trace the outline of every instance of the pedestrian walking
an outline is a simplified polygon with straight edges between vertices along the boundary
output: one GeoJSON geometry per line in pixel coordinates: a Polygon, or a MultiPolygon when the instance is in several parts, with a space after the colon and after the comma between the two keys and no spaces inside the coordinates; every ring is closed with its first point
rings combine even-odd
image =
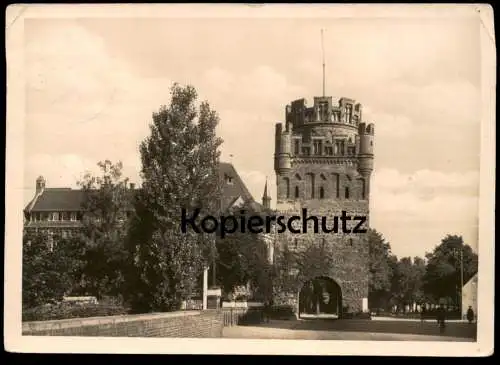
{"type": "Polygon", "coordinates": [[[269,323],[270,319],[270,301],[268,300],[267,299],[264,303],[263,313],[264,317],[264,321],[267,323],[269,323]]]}
{"type": "Polygon", "coordinates": [[[426,311],[425,306],[424,304],[421,308],[420,315],[420,319],[422,324],[424,322],[426,311]]]}
{"type": "Polygon", "coordinates": [[[474,318],[474,312],[471,306],[470,305],[467,311],[467,314],[466,314],[468,322],[470,325],[473,322],[474,318]]]}
{"type": "Polygon", "coordinates": [[[443,304],[440,304],[439,308],[437,310],[437,321],[440,329],[440,333],[444,333],[446,325],[445,320],[446,322],[446,311],[443,304]]]}

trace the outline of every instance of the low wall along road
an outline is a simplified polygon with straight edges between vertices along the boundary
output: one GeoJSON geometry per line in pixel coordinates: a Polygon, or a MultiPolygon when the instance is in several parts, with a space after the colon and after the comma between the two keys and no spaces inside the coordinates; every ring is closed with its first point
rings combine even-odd
{"type": "Polygon", "coordinates": [[[86,318],[79,318],[64,320],[33,322],[23,322],[22,329],[23,335],[46,336],[93,336],[116,337],[168,337],[187,338],[191,337],[198,338],[217,338],[222,336],[223,322],[224,317],[222,311],[209,310],[205,311],[192,311],[164,313],[86,318]]]}

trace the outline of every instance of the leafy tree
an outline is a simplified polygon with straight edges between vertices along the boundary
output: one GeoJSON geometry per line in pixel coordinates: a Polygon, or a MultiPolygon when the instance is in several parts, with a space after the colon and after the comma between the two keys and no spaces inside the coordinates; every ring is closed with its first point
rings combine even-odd
{"type": "Polygon", "coordinates": [[[210,260],[214,250],[214,234],[196,233],[189,226],[186,233],[181,232],[181,212],[184,207],[190,217],[198,207],[201,211],[195,222],[199,224],[202,218],[208,214],[217,216],[220,199],[220,188],[218,170],[221,140],[216,137],[216,128],[219,118],[206,101],[197,106],[197,93],[192,86],[183,87],[175,83],[171,89],[171,105],[160,107],[158,112],[154,113],[149,135],[140,145],[143,184],[140,198],[136,203],[136,210],[128,246],[131,257],[127,272],[135,286],[126,292],[128,299],[137,311],[166,311],[178,309],[182,300],[189,296],[201,275],[203,265],[210,260]]]}
{"type": "Polygon", "coordinates": [[[82,206],[85,213],[82,220],[83,226],[83,236],[86,242],[85,265],[83,269],[84,289],[87,293],[100,298],[104,295],[119,296],[122,290],[123,280],[122,269],[127,255],[124,244],[127,235],[128,223],[128,212],[132,209],[131,205],[132,193],[128,186],[128,179],[122,177],[122,162],[114,164],[108,160],[98,163],[102,176],[94,176],[87,173],[79,184],[84,194],[84,199],[82,206]]]}
{"type": "Polygon", "coordinates": [[[448,235],[442,239],[441,244],[435,248],[433,252],[426,254],[427,262],[427,269],[424,278],[424,287],[426,294],[438,300],[441,298],[452,298],[455,302],[459,301],[460,289],[461,282],[460,257],[462,251],[463,257],[463,280],[464,284],[478,271],[478,255],[474,253],[469,245],[464,244],[462,236],[448,235]]]}
{"type": "Polygon", "coordinates": [[[382,234],[371,228],[368,232],[369,258],[369,270],[370,274],[369,281],[369,294],[368,298],[371,308],[386,308],[391,295],[391,286],[393,274],[393,266],[391,262],[393,258],[390,245],[383,237],[382,234]]]}
{"type": "Polygon", "coordinates": [[[39,232],[26,232],[23,236],[23,247],[22,294],[23,308],[31,308],[40,305],[52,303],[60,301],[64,295],[70,292],[77,283],[78,271],[80,265],[82,254],[82,247],[78,239],[61,239],[55,235],[51,241],[47,234],[39,232]]]}
{"type": "MultiPolygon", "coordinates": [[[[232,293],[236,286],[244,285],[250,283],[257,295],[261,297],[268,297],[270,289],[267,284],[270,284],[271,267],[268,258],[268,249],[267,244],[263,235],[246,231],[243,233],[238,229],[235,233],[228,234],[223,238],[218,234],[216,240],[217,264],[216,269],[217,277],[217,281],[221,283],[225,293],[232,293]]],[[[250,207],[242,207],[246,219],[251,216],[256,216],[260,213],[255,211],[250,207]]],[[[228,217],[232,217],[238,222],[240,222],[241,214],[232,212],[226,215],[228,223],[232,221],[228,217]]],[[[231,224],[227,224],[228,230],[232,228],[231,224]]]]}
{"type": "Polygon", "coordinates": [[[417,256],[413,258],[412,274],[413,276],[413,288],[412,299],[415,303],[420,304],[424,302],[425,300],[424,283],[424,279],[427,267],[424,259],[417,256]]]}
{"type": "Polygon", "coordinates": [[[416,257],[412,261],[411,257],[403,257],[398,262],[394,274],[395,288],[394,293],[397,304],[403,308],[407,305],[411,307],[415,304],[419,304],[423,299],[423,278],[425,274],[425,263],[422,258],[416,257]]]}

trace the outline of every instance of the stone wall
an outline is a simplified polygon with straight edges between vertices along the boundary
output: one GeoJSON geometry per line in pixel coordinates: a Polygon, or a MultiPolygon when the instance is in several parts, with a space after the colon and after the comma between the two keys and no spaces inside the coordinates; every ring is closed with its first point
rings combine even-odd
{"type": "Polygon", "coordinates": [[[295,190],[298,186],[299,200],[314,199],[320,199],[320,189],[323,188],[324,194],[323,199],[331,199],[340,201],[347,200],[361,200],[368,199],[369,195],[369,181],[367,181],[358,173],[357,168],[358,162],[356,158],[333,158],[329,159],[309,159],[303,163],[295,162],[291,171],[277,175],[277,198],[278,210],[281,202],[285,202],[288,200],[296,200],[295,195],[295,190]],[[346,199],[346,188],[349,188],[349,197],[346,199]]]}
{"type": "MultiPolygon", "coordinates": [[[[367,218],[362,228],[368,229],[368,218],[369,213],[367,200],[356,201],[348,200],[341,201],[329,199],[327,200],[305,200],[279,205],[283,209],[280,213],[287,219],[293,215],[302,216],[302,209],[306,207],[308,216],[314,216],[318,217],[319,234],[314,232],[314,221],[309,221],[307,225],[307,233],[294,234],[288,231],[283,233],[277,233],[276,238],[278,245],[287,244],[291,250],[299,252],[306,249],[311,244],[324,244],[326,251],[332,259],[328,267],[308,267],[308,271],[297,276],[296,292],[286,295],[288,304],[298,306],[298,292],[305,281],[321,276],[331,277],[340,287],[342,292],[342,306],[347,308],[347,312],[358,312],[363,310],[363,298],[368,298],[368,290],[369,270],[368,259],[369,251],[366,233],[356,233],[346,234],[342,233],[342,221],[338,220],[339,228],[338,233],[322,233],[321,228],[321,218],[326,216],[327,228],[332,229],[334,216],[340,217],[342,210],[346,211],[347,215],[354,216],[359,215],[367,218]]],[[[352,230],[357,223],[351,221],[347,223],[347,228],[352,230]]],[[[302,229],[302,221],[296,221],[295,228],[302,229]]]]}
{"type": "Polygon", "coordinates": [[[122,316],[99,317],[37,322],[23,322],[23,335],[48,336],[92,336],[115,337],[138,337],[211,338],[217,338],[222,336],[223,322],[223,313],[219,311],[195,311],[122,316]]]}

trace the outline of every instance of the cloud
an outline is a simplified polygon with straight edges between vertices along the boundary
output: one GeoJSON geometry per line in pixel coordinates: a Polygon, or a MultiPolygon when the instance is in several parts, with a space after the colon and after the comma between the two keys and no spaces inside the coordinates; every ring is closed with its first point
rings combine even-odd
{"type": "Polygon", "coordinates": [[[472,85],[469,81],[463,80],[455,80],[446,82],[438,81],[430,82],[424,85],[414,85],[407,82],[395,82],[385,89],[383,95],[378,96],[377,104],[385,110],[390,109],[395,109],[393,103],[397,100],[406,100],[406,103],[398,102],[397,108],[400,112],[409,117],[418,120],[419,124],[424,124],[452,126],[461,126],[465,124],[478,124],[480,120],[478,112],[480,105],[480,94],[479,89],[472,85]]]}
{"type": "Polygon", "coordinates": [[[143,109],[151,110],[158,107],[161,102],[169,94],[170,80],[166,78],[149,79],[137,77],[124,62],[109,55],[101,38],[72,23],[64,27],[62,32],[60,25],[56,23],[52,25],[45,23],[30,32],[26,46],[28,113],[36,114],[49,112],[59,116],[56,121],[64,119],[65,124],[90,122],[97,120],[100,115],[107,114],[107,119],[98,122],[116,125],[121,122],[118,117],[125,114],[131,117],[140,114],[143,109]]]}
{"type": "Polygon", "coordinates": [[[406,137],[413,134],[416,127],[413,122],[409,117],[401,115],[394,115],[383,113],[372,112],[370,108],[364,107],[363,110],[363,121],[370,123],[374,123],[376,127],[375,131],[376,131],[377,138],[399,138],[406,137]]]}
{"type": "Polygon", "coordinates": [[[202,94],[209,100],[215,104],[229,106],[233,109],[237,109],[242,112],[255,112],[257,104],[260,113],[270,112],[268,110],[284,109],[284,103],[287,103],[305,93],[304,89],[299,86],[293,84],[286,76],[267,65],[259,65],[250,70],[249,72],[236,74],[218,67],[208,69],[203,74],[198,84],[202,94]]]}
{"type": "Polygon", "coordinates": [[[457,188],[468,188],[477,192],[479,181],[479,171],[470,171],[461,173],[457,172],[446,173],[441,171],[421,170],[416,171],[410,174],[404,174],[395,169],[381,169],[373,173],[372,182],[373,188],[377,191],[415,191],[422,189],[428,189],[430,188],[438,190],[444,194],[450,194],[457,188]]]}
{"type": "Polygon", "coordinates": [[[397,254],[414,256],[430,250],[447,234],[455,234],[462,235],[467,242],[475,249],[477,244],[478,202],[478,171],[472,171],[461,173],[456,172],[446,173],[440,171],[420,170],[405,174],[393,169],[382,169],[375,172],[372,179],[371,200],[370,199],[371,226],[380,231],[388,238],[397,254]]]}
{"type": "MultiPolygon", "coordinates": [[[[257,202],[261,202],[263,194],[265,184],[266,180],[266,175],[260,171],[256,171],[240,170],[238,172],[244,183],[246,185],[253,197],[257,202]]],[[[271,180],[270,182],[268,178],[268,192],[272,194],[271,180]]]]}
{"type": "Polygon", "coordinates": [[[59,184],[73,186],[76,178],[89,166],[94,166],[100,160],[109,159],[115,162],[121,160],[124,164],[124,174],[132,179],[137,180],[140,168],[138,145],[148,133],[152,114],[163,103],[168,103],[171,81],[167,78],[142,78],[132,73],[125,63],[109,54],[102,39],[80,27],[74,22],[27,22],[26,53],[27,84],[26,145],[26,179],[30,185],[35,175],[47,175],[48,184],[54,186],[59,184]]]}
{"type": "Polygon", "coordinates": [[[28,181],[33,183],[34,188],[36,178],[40,175],[44,176],[47,182],[47,187],[76,187],[78,180],[82,178],[85,171],[94,172],[98,171],[97,162],[95,162],[75,154],[52,155],[46,154],[38,154],[30,157],[27,161],[26,167],[30,174],[28,181]]]}

